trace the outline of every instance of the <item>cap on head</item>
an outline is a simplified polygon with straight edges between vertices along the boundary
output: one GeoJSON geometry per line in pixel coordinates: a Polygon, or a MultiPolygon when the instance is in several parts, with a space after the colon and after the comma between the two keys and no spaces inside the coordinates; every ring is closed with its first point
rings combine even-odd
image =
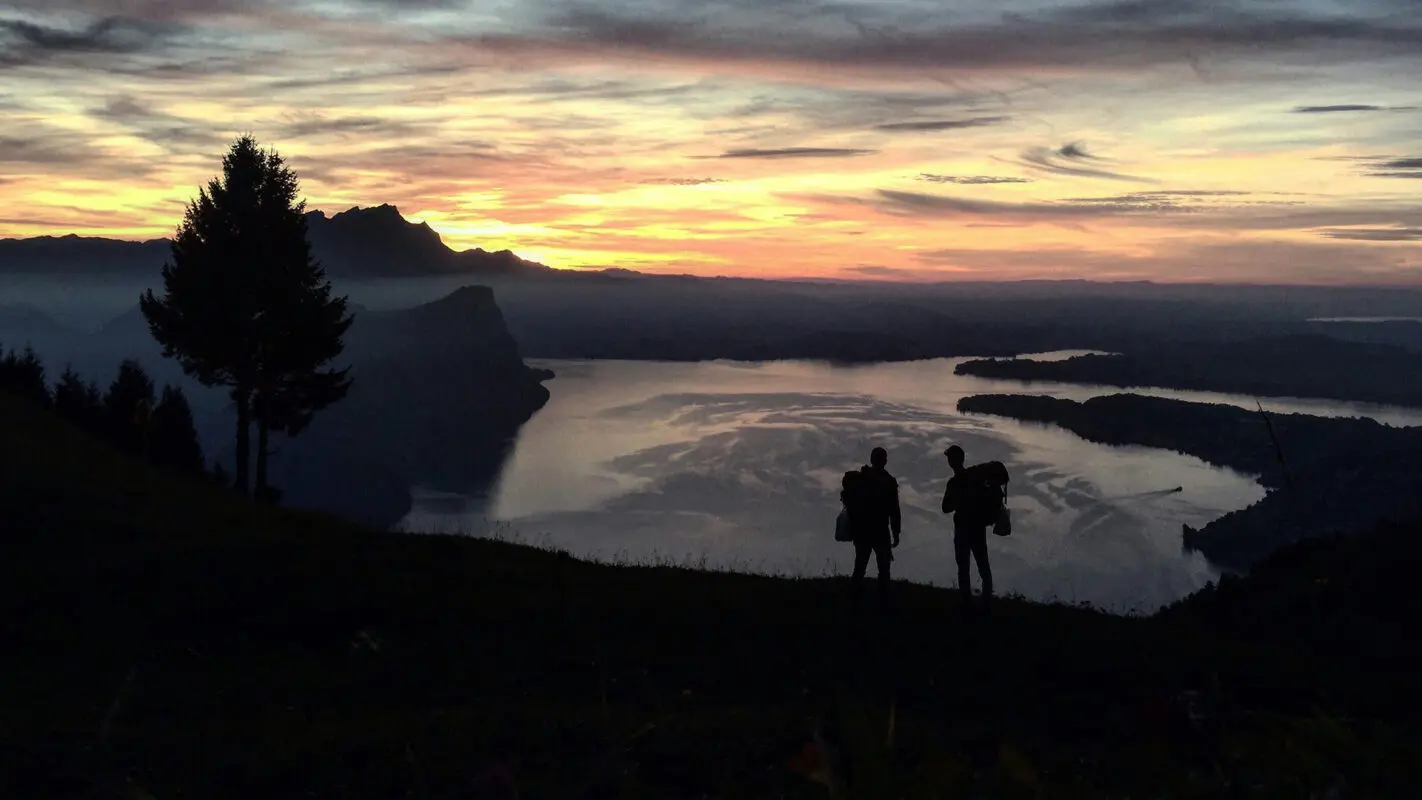
{"type": "Polygon", "coordinates": [[[886,465],[888,457],[887,452],[883,447],[875,447],[871,452],[871,456],[870,461],[872,466],[882,466],[886,465]]]}
{"type": "Polygon", "coordinates": [[[952,465],[963,465],[965,458],[965,453],[962,447],[955,444],[948,447],[944,452],[951,466],[952,465]]]}

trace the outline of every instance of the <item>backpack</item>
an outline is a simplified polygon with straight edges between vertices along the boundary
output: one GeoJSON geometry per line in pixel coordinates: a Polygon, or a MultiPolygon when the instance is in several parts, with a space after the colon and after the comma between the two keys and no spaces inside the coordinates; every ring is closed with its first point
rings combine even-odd
{"type": "Polygon", "coordinates": [[[995,535],[1002,536],[1009,536],[1012,531],[1012,524],[1010,510],[1005,504],[1005,492],[1004,494],[1004,504],[1001,508],[997,518],[992,527],[992,531],[995,535]]]}
{"type": "Polygon", "coordinates": [[[852,526],[847,508],[842,508],[836,520],[835,535],[835,541],[840,542],[852,542],[854,538],[852,526]]]}
{"type": "Polygon", "coordinates": [[[969,518],[979,524],[992,527],[995,534],[1002,536],[1010,535],[1011,527],[1010,516],[1006,507],[1006,486],[1010,478],[1004,465],[996,460],[971,467],[965,471],[963,478],[971,485],[971,491],[964,499],[965,510],[969,510],[969,518]]]}
{"type": "Polygon", "coordinates": [[[859,470],[845,472],[842,481],[842,496],[843,506],[836,520],[835,540],[841,542],[853,542],[855,522],[862,517],[862,510],[867,498],[867,485],[866,476],[859,470]]]}
{"type": "Polygon", "coordinates": [[[1010,536],[1012,528],[1010,511],[1006,505],[1006,484],[1011,480],[1005,466],[1001,462],[993,461],[981,465],[985,480],[992,494],[984,512],[990,512],[989,523],[994,534],[1000,536],[1010,536]]]}
{"type": "Polygon", "coordinates": [[[980,524],[987,526],[995,526],[1005,508],[1005,491],[1001,486],[983,485],[974,487],[973,495],[970,501],[972,510],[971,517],[980,524]]]}

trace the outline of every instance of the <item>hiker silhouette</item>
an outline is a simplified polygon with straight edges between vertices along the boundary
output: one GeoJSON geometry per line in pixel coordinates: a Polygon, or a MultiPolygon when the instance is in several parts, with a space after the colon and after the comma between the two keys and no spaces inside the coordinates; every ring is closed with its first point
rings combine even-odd
{"type": "Polygon", "coordinates": [[[841,499],[848,511],[855,552],[854,570],[851,583],[854,598],[861,596],[870,554],[875,556],[877,564],[877,586],[881,598],[886,596],[891,578],[892,548],[898,547],[902,527],[897,480],[885,469],[889,455],[883,447],[875,447],[871,453],[870,464],[844,476],[841,499]]]}
{"type": "Polygon", "coordinates": [[[985,613],[990,605],[993,592],[993,581],[987,547],[987,531],[995,522],[1002,506],[1003,486],[1007,481],[1006,469],[998,462],[988,462],[970,467],[965,466],[965,452],[959,445],[952,445],[944,451],[953,474],[947,483],[942,503],[942,513],[953,513],[955,558],[958,571],[958,583],[963,610],[971,610],[972,593],[970,577],[970,559],[976,561],[982,585],[982,609],[985,613]]]}

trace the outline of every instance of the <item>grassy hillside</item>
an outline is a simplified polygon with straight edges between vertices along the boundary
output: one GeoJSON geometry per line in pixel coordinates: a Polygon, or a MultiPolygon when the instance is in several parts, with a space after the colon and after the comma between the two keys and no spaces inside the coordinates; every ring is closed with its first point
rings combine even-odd
{"type": "Polygon", "coordinates": [[[1128,620],[1079,609],[1003,601],[989,621],[960,619],[946,591],[899,584],[893,608],[850,608],[841,579],[795,581],[669,568],[593,565],[548,552],[464,538],[373,533],[322,517],[254,507],[218,489],[148,472],[44,413],[0,397],[0,797],[431,798],[501,797],[498,775],[511,775],[522,797],[826,797],[819,758],[829,752],[852,797],[1220,797],[1228,783],[1242,796],[1298,796],[1345,784],[1357,796],[1398,796],[1422,779],[1422,756],[1404,708],[1373,712],[1368,698],[1405,675],[1370,675],[1365,693],[1346,653],[1314,658],[1311,644],[1208,633],[1200,615],[1128,620]],[[1194,722],[1180,693],[1199,692],[1194,722]]]}

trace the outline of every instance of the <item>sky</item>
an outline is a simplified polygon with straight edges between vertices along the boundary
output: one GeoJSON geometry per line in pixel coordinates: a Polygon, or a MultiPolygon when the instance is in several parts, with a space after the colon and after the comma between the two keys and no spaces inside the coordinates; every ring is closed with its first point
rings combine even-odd
{"type": "Polygon", "coordinates": [[[281,153],[300,176],[309,207],[329,212],[387,203],[436,229],[453,248],[503,249],[560,268],[622,268],[690,274],[926,281],[1060,279],[1422,285],[1422,0],[1074,0],[528,0],[0,0],[0,238],[69,233],[143,240],[169,235],[234,138],[246,132],[281,153]]]}

